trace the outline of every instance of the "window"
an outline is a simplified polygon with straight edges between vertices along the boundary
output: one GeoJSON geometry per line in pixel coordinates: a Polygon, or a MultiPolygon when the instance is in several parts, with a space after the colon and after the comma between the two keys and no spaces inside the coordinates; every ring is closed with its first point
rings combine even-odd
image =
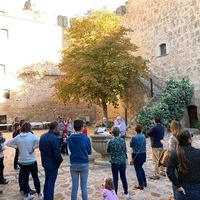
{"type": "Polygon", "coordinates": [[[160,49],[160,56],[165,56],[167,53],[166,43],[161,44],[159,45],[160,49]]]}
{"type": "Polygon", "coordinates": [[[57,18],[57,25],[63,27],[67,27],[68,25],[68,18],[66,16],[62,16],[60,14],[57,18]]]}
{"type": "Polygon", "coordinates": [[[156,48],[156,56],[159,57],[167,56],[169,54],[170,50],[169,44],[166,40],[162,40],[158,42],[156,48]]]}
{"type": "Polygon", "coordinates": [[[0,30],[0,39],[8,39],[8,30],[3,28],[1,29],[0,30]]]}
{"type": "Polygon", "coordinates": [[[0,65],[0,76],[4,75],[5,73],[5,65],[1,64],[0,65]]]}

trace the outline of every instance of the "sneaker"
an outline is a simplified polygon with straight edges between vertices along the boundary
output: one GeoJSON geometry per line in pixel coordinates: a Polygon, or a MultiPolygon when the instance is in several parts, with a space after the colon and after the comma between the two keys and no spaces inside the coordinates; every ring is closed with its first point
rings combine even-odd
{"type": "Polygon", "coordinates": [[[36,193],[36,191],[31,189],[29,191],[30,195],[32,195],[36,193]]]}
{"type": "Polygon", "coordinates": [[[144,185],[134,185],[134,188],[137,189],[143,190],[144,189],[144,185]]]}
{"type": "Polygon", "coordinates": [[[125,194],[126,200],[130,200],[131,199],[129,193],[127,194],[125,194]]]}
{"type": "Polygon", "coordinates": [[[40,192],[40,194],[38,194],[38,200],[43,200],[43,196],[40,192]]]}
{"type": "Polygon", "coordinates": [[[34,197],[34,195],[27,194],[25,195],[24,196],[23,200],[32,200],[34,197]]]}
{"type": "Polygon", "coordinates": [[[155,175],[151,176],[148,178],[155,180],[159,180],[161,178],[159,176],[155,175]]]}

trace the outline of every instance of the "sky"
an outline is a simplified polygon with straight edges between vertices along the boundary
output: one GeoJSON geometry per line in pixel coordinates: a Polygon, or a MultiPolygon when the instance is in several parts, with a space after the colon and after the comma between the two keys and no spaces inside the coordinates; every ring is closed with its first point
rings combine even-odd
{"type": "MultiPolygon", "coordinates": [[[[64,15],[68,17],[73,17],[77,15],[84,15],[89,9],[99,10],[103,9],[105,7],[110,11],[115,11],[119,6],[124,5],[127,0],[31,0],[31,4],[35,4],[35,9],[44,12],[48,14],[57,14],[64,15]]],[[[14,12],[22,11],[23,6],[26,1],[29,1],[27,0],[0,0],[0,9],[4,8],[4,7],[8,8],[14,12]]]]}

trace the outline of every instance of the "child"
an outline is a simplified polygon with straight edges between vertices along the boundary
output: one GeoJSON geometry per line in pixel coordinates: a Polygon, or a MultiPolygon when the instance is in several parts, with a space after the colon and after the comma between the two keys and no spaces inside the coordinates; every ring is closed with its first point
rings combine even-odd
{"type": "Polygon", "coordinates": [[[3,174],[4,168],[4,162],[3,164],[4,156],[3,151],[5,150],[5,146],[4,141],[5,143],[5,137],[4,139],[3,134],[4,133],[0,132],[0,184],[8,184],[8,181],[4,178],[3,174]]]}
{"type": "Polygon", "coordinates": [[[105,178],[104,180],[104,184],[102,184],[102,192],[103,200],[118,200],[118,198],[115,191],[113,181],[111,178],[105,178]]]}
{"type": "Polygon", "coordinates": [[[68,135],[67,132],[63,132],[62,136],[61,149],[61,153],[64,155],[68,155],[68,150],[67,139],[68,135]]]}

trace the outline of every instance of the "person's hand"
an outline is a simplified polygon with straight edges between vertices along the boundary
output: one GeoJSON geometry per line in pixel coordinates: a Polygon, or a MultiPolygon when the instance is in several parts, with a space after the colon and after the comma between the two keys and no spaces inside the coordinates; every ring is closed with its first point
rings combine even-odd
{"type": "Polygon", "coordinates": [[[185,189],[183,187],[179,187],[178,190],[178,191],[183,193],[185,196],[186,192],[185,194],[185,189]]]}

